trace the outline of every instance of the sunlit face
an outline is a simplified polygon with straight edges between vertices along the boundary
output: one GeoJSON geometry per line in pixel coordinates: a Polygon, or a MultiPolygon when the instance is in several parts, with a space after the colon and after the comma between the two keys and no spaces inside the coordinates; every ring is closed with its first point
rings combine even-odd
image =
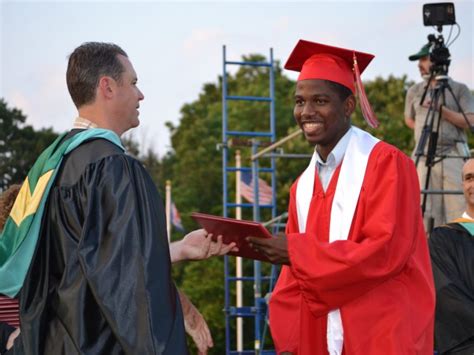
{"type": "Polygon", "coordinates": [[[466,202],[469,207],[474,208],[474,159],[469,159],[465,164],[462,171],[463,177],[463,191],[466,202]]]}
{"type": "Polygon", "coordinates": [[[421,76],[426,76],[430,74],[430,70],[432,63],[429,56],[425,56],[425,57],[420,58],[418,62],[418,66],[421,76]]]}
{"type": "Polygon", "coordinates": [[[140,101],[144,99],[144,96],[137,86],[137,75],[130,61],[127,57],[121,55],[117,55],[124,68],[124,72],[122,74],[120,82],[117,82],[116,93],[114,98],[116,103],[114,115],[120,126],[122,133],[133,127],[137,127],[139,124],[139,110],[138,112],[140,101]]]}
{"type": "Polygon", "coordinates": [[[306,139],[313,146],[318,144],[318,152],[324,160],[345,133],[346,133],[350,126],[350,118],[355,106],[355,100],[352,95],[343,101],[333,87],[324,80],[313,79],[298,81],[296,85],[295,97],[294,116],[298,124],[303,131],[306,139]]]}

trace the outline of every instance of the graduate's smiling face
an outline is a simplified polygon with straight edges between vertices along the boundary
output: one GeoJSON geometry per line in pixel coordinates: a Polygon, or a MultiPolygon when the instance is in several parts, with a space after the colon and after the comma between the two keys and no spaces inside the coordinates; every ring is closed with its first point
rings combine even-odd
{"type": "Polygon", "coordinates": [[[318,152],[324,160],[327,156],[350,127],[350,116],[355,108],[355,99],[353,95],[343,99],[333,85],[325,80],[315,79],[298,81],[296,85],[295,97],[294,116],[298,124],[303,131],[306,139],[313,146],[317,145],[318,152]]]}

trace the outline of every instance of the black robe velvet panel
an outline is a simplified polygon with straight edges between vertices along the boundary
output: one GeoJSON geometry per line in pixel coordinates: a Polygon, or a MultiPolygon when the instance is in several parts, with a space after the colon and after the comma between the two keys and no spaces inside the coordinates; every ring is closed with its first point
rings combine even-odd
{"type": "Polygon", "coordinates": [[[187,354],[183,317],[178,295],[171,278],[171,266],[163,203],[149,175],[138,161],[125,154],[114,144],[102,139],[97,139],[82,144],[67,156],[49,197],[39,242],[23,288],[20,294],[21,334],[10,353],[23,354],[187,354]]]}
{"type": "Polygon", "coordinates": [[[454,354],[461,355],[474,353],[474,237],[458,223],[453,223],[434,229],[429,239],[429,244],[436,291],[435,341],[438,354],[454,354]]]}

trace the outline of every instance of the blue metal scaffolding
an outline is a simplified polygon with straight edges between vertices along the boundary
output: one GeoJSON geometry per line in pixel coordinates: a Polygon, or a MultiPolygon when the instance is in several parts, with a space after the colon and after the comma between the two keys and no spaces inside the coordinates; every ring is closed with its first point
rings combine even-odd
{"type": "MultiPolygon", "coordinates": [[[[244,137],[251,140],[252,155],[256,154],[260,143],[259,139],[264,139],[272,143],[276,141],[275,121],[274,70],[273,52],[270,48],[269,62],[228,61],[226,57],[226,47],[223,45],[223,61],[222,124],[222,130],[223,138],[222,142],[223,198],[223,213],[225,217],[229,216],[229,210],[237,207],[253,209],[253,218],[256,222],[261,220],[260,209],[271,209],[272,220],[277,215],[275,190],[276,184],[276,166],[275,157],[270,157],[270,166],[260,168],[258,159],[253,160],[250,166],[243,166],[239,168],[229,165],[230,161],[229,154],[230,149],[229,140],[233,137],[244,137]],[[268,68],[269,76],[269,96],[265,97],[228,95],[227,76],[227,69],[229,65],[263,67],[268,68]],[[230,129],[228,113],[228,101],[257,101],[267,103],[269,107],[269,132],[255,131],[237,131],[230,129]],[[229,175],[239,171],[252,173],[254,184],[254,203],[237,203],[229,201],[229,175]],[[261,172],[271,176],[272,200],[271,204],[259,204],[259,177],[261,172]]],[[[276,276],[276,270],[273,266],[268,276],[263,275],[261,262],[253,261],[253,276],[236,277],[230,274],[232,257],[225,256],[225,307],[226,339],[226,354],[274,354],[274,350],[264,350],[265,338],[267,334],[267,298],[262,293],[262,286],[265,282],[265,289],[272,290],[276,276]],[[253,342],[254,348],[250,350],[232,350],[232,343],[231,326],[238,317],[254,319],[254,337],[253,342]],[[253,283],[254,301],[252,306],[236,307],[231,302],[231,287],[237,281],[253,283]]]]}

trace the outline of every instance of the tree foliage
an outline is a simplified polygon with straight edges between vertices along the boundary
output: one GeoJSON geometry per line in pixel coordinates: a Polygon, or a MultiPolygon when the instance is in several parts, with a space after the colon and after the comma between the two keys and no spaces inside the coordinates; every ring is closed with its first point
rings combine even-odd
{"type": "Polygon", "coordinates": [[[19,110],[15,108],[9,108],[4,100],[0,98],[0,191],[2,191],[12,184],[17,183],[21,183],[25,178],[29,170],[32,166],[41,152],[56,139],[58,135],[50,128],[37,131],[31,126],[25,124],[26,116],[19,110]]]}
{"type": "Polygon", "coordinates": [[[407,90],[413,83],[407,80],[406,76],[398,78],[391,75],[386,79],[379,77],[372,81],[366,83],[365,87],[368,99],[379,120],[380,126],[375,129],[370,128],[364,120],[360,110],[360,106],[358,106],[353,116],[353,123],[359,127],[370,132],[375,136],[397,147],[409,155],[413,149],[414,143],[413,132],[404,124],[404,108],[405,94],[407,90]]]}

